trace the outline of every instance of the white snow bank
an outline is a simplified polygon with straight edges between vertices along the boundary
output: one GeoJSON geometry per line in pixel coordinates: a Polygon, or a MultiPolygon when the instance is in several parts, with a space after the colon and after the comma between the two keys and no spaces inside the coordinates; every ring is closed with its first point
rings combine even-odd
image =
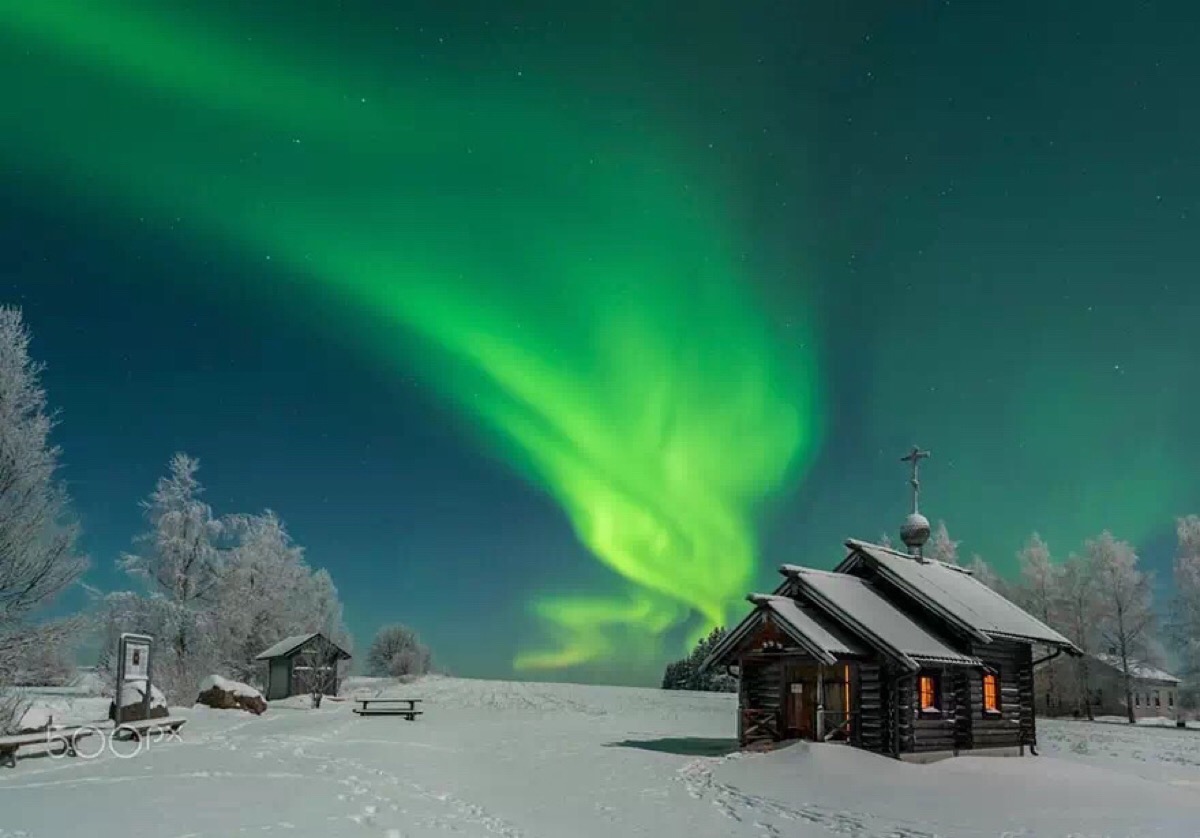
{"type": "Polygon", "coordinates": [[[252,698],[263,698],[260,691],[246,684],[230,680],[214,674],[205,678],[200,684],[199,693],[203,693],[214,687],[241,697],[252,698]]]}
{"type": "MultiPolygon", "coordinates": [[[[145,696],[145,681],[133,681],[123,684],[121,694],[121,706],[125,707],[140,704],[145,696]]],[[[167,707],[166,697],[157,686],[151,686],[151,708],[167,707]]]]}
{"type": "Polygon", "coordinates": [[[17,726],[17,730],[39,730],[47,728],[50,724],[52,720],[52,714],[48,708],[41,706],[32,706],[25,712],[17,726]]]}
{"type": "Polygon", "coordinates": [[[0,774],[0,834],[74,835],[84,811],[95,838],[125,838],[154,834],[217,836],[275,834],[298,838],[357,835],[414,838],[513,838],[651,836],[659,838],[897,838],[1036,836],[1196,838],[1200,814],[1200,735],[1153,727],[1038,721],[1043,757],[962,757],[931,765],[909,765],[837,745],[798,745],[765,755],[730,753],[736,731],[736,696],[610,687],[436,678],[411,683],[359,681],[353,687],[425,700],[419,721],[355,717],[348,702],[254,717],[218,712],[192,712],[181,742],[156,742],[132,759],[31,760],[0,774]],[[164,820],[147,823],[145,811],[112,792],[134,780],[141,799],[166,806],[164,820]]]}

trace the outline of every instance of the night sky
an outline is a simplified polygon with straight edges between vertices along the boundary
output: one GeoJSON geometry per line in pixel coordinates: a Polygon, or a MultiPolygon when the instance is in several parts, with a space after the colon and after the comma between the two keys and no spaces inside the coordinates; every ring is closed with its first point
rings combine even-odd
{"type": "Polygon", "coordinates": [[[771,587],[778,563],[835,564],[844,539],[897,531],[908,501],[903,454],[915,442],[933,451],[923,470],[923,511],[1006,575],[1034,529],[1061,558],[1104,527],[1139,545],[1153,567],[1168,567],[1175,516],[1200,511],[1200,328],[1199,13],[1187,3],[573,3],[4,0],[0,5],[0,301],[23,306],[61,423],[57,435],[99,588],[127,585],[113,563],[141,526],[138,506],[177,449],[197,455],[216,512],[278,511],[313,563],[333,573],[361,648],[381,622],[411,623],[455,674],[649,682],[707,626],[740,618],[744,593],[771,587]]]}

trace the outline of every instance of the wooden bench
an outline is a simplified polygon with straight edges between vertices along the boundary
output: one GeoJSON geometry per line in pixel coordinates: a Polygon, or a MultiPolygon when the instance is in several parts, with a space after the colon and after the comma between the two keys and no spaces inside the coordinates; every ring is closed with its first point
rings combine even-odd
{"type": "Polygon", "coordinates": [[[158,733],[176,733],[186,723],[186,719],[175,717],[158,718],[127,722],[123,722],[114,729],[114,734],[123,731],[128,732],[131,738],[140,740],[151,734],[158,733]]]}
{"type": "Polygon", "coordinates": [[[91,727],[81,726],[80,727],[60,728],[29,733],[0,736],[0,764],[15,768],[17,751],[23,747],[33,745],[45,745],[48,749],[56,745],[62,745],[66,755],[73,757],[77,756],[76,745],[77,741],[97,733],[97,729],[91,727]]]}
{"type": "Polygon", "coordinates": [[[422,699],[377,699],[356,699],[356,703],[361,704],[360,708],[353,708],[353,712],[361,716],[388,715],[395,715],[403,717],[411,722],[424,712],[416,708],[417,703],[422,703],[422,699]]]}

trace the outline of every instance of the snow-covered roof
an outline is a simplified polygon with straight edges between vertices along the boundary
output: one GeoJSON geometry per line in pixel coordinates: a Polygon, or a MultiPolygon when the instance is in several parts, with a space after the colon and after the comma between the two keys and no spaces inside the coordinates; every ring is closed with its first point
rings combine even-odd
{"type": "MultiPolygon", "coordinates": [[[[1165,671],[1140,662],[1130,661],[1129,667],[1130,675],[1140,680],[1155,681],[1173,684],[1182,683],[1179,678],[1165,671]]],[[[1094,658],[1119,671],[1123,671],[1120,658],[1116,655],[1104,654],[1095,654],[1094,658]]]]}
{"type": "Polygon", "coordinates": [[[883,577],[934,613],[987,643],[994,636],[1034,641],[1062,647],[1076,654],[1081,653],[1072,642],[978,580],[966,569],[936,561],[919,559],[865,542],[851,540],[846,542],[852,553],[836,570],[843,572],[849,571],[861,560],[865,561],[883,577]]]}
{"type": "Polygon", "coordinates": [[[271,658],[285,656],[293,652],[313,638],[317,636],[316,632],[304,634],[289,636],[272,645],[257,655],[255,660],[263,660],[271,658]]]}
{"type": "Polygon", "coordinates": [[[781,627],[798,633],[830,655],[862,654],[866,651],[861,642],[856,640],[847,632],[811,606],[783,596],[772,596],[752,595],[752,601],[766,605],[779,619],[781,627]]]}
{"type": "Polygon", "coordinates": [[[713,649],[702,665],[703,670],[721,662],[762,624],[768,615],[774,620],[774,624],[794,642],[817,660],[827,664],[834,664],[840,655],[865,653],[866,648],[846,631],[811,606],[799,603],[787,597],[752,593],[746,598],[757,607],[728,633],[713,649]]]}
{"type": "Polygon", "coordinates": [[[898,659],[906,666],[915,671],[921,662],[976,666],[983,664],[978,658],[957,652],[881,596],[863,580],[847,574],[823,571],[786,564],[781,570],[795,581],[797,593],[878,649],[898,659]]]}
{"type": "MultiPolygon", "coordinates": [[[[315,637],[322,636],[319,632],[290,636],[276,643],[256,656],[254,660],[264,660],[277,657],[284,657],[292,654],[315,637]]],[[[340,658],[350,659],[351,655],[337,644],[329,641],[332,646],[337,649],[340,658]]]]}

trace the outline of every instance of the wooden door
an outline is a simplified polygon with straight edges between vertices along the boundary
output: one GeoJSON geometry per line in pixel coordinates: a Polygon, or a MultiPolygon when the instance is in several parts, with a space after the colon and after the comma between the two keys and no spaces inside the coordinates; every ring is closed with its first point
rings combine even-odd
{"type": "Polygon", "coordinates": [[[815,737],[816,691],[816,683],[805,680],[798,680],[789,684],[787,698],[787,726],[789,735],[810,740],[815,737]]]}

